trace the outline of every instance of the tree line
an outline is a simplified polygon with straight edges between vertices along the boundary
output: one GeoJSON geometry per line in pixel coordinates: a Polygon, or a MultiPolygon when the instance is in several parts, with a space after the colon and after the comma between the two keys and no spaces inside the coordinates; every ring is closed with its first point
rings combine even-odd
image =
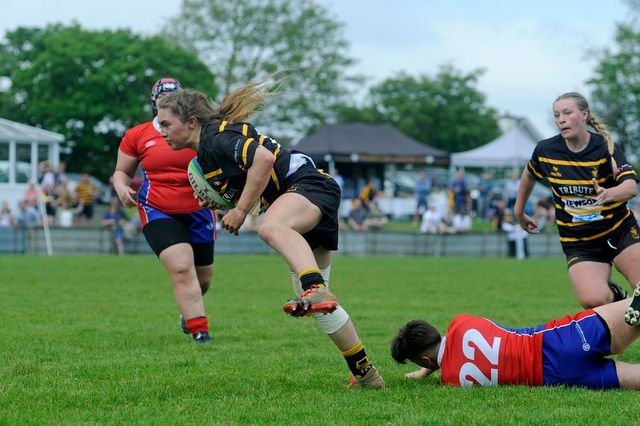
{"type": "MultiPolygon", "coordinates": [[[[127,128],[151,118],[149,91],[155,80],[165,76],[177,77],[185,86],[201,90],[216,101],[238,85],[278,72],[284,77],[276,96],[254,120],[258,126],[285,143],[292,143],[327,123],[344,122],[389,123],[418,141],[449,152],[458,152],[482,145],[499,136],[498,112],[486,103],[486,96],[477,87],[484,70],[479,68],[466,73],[444,64],[434,75],[400,72],[368,88],[364,100],[355,103],[356,95],[367,79],[351,71],[355,61],[349,54],[349,44],[343,34],[343,25],[326,8],[312,0],[183,0],[178,14],[168,19],[157,35],[143,36],[126,29],[93,31],[82,28],[77,22],[70,25],[51,24],[43,28],[18,28],[6,33],[0,44],[0,75],[8,85],[0,94],[0,116],[65,135],[64,156],[70,171],[88,172],[105,181],[113,169],[119,140],[127,128]]],[[[627,151],[637,149],[640,144],[638,118],[640,114],[640,31],[633,22],[618,25],[615,48],[598,52],[599,61],[590,84],[593,106],[609,123],[619,142],[627,151]]],[[[640,10],[635,0],[629,2],[631,10],[640,10]]]]}

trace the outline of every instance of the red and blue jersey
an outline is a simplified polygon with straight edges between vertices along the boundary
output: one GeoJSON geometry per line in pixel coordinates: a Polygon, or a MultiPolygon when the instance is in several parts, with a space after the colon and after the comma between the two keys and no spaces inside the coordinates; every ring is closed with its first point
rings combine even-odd
{"type": "Polygon", "coordinates": [[[465,314],[455,317],[450,323],[438,357],[438,362],[441,367],[441,381],[446,384],[461,386],[484,385],[527,385],[531,386],[564,384],[577,385],[598,388],[617,387],[617,378],[613,361],[603,358],[610,353],[610,337],[606,325],[592,309],[530,328],[510,328],[499,325],[488,319],[465,314]]]}
{"type": "Polygon", "coordinates": [[[154,120],[135,126],[126,132],[120,143],[120,149],[123,153],[139,160],[144,174],[144,181],[138,192],[137,200],[142,211],[146,205],[169,214],[191,213],[201,209],[193,194],[193,190],[189,183],[187,175],[187,167],[190,160],[196,156],[196,152],[190,149],[173,151],[161,135],[154,120]]]}

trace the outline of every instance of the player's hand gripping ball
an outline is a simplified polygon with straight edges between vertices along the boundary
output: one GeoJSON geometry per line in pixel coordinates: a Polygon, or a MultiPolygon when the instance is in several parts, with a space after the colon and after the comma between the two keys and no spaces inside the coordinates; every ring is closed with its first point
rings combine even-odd
{"type": "Polygon", "coordinates": [[[207,181],[195,156],[190,162],[187,169],[188,179],[197,197],[205,203],[206,207],[214,209],[231,209],[235,207],[234,203],[224,198],[224,196],[215,190],[207,181]]]}

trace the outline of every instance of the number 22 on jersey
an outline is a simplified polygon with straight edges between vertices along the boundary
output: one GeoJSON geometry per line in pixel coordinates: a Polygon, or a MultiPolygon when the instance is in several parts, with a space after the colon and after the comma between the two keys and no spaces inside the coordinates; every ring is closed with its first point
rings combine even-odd
{"type": "Polygon", "coordinates": [[[477,383],[482,386],[490,386],[498,384],[498,363],[501,337],[494,337],[491,345],[477,329],[469,329],[464,333],[462,343],[462,350],[464,355],[468,361],[461,366],[459,374],[460,386],[472,386],[477,383]]]}

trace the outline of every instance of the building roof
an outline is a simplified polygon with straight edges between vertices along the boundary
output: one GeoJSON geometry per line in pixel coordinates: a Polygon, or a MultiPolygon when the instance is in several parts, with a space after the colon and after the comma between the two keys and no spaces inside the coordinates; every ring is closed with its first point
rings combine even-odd
{"type": "Polygon", "coordinates": [[[64,136],[60,134],[42,129],[1,118],[0,119],[0,143],[12,141],[23,142],[58,143],[64,141],[64,136]]]}
{"type": "Polygon", "coordinates": [[[443,163],[448,161],[449,154],[445,151],[421,143],[407,136],[389,124],[342,123],[322,126],[316,133],[304,138],[293,148],[311,156],[323,160],[328,154],[336,161],[393,162],[443,163]]]}

